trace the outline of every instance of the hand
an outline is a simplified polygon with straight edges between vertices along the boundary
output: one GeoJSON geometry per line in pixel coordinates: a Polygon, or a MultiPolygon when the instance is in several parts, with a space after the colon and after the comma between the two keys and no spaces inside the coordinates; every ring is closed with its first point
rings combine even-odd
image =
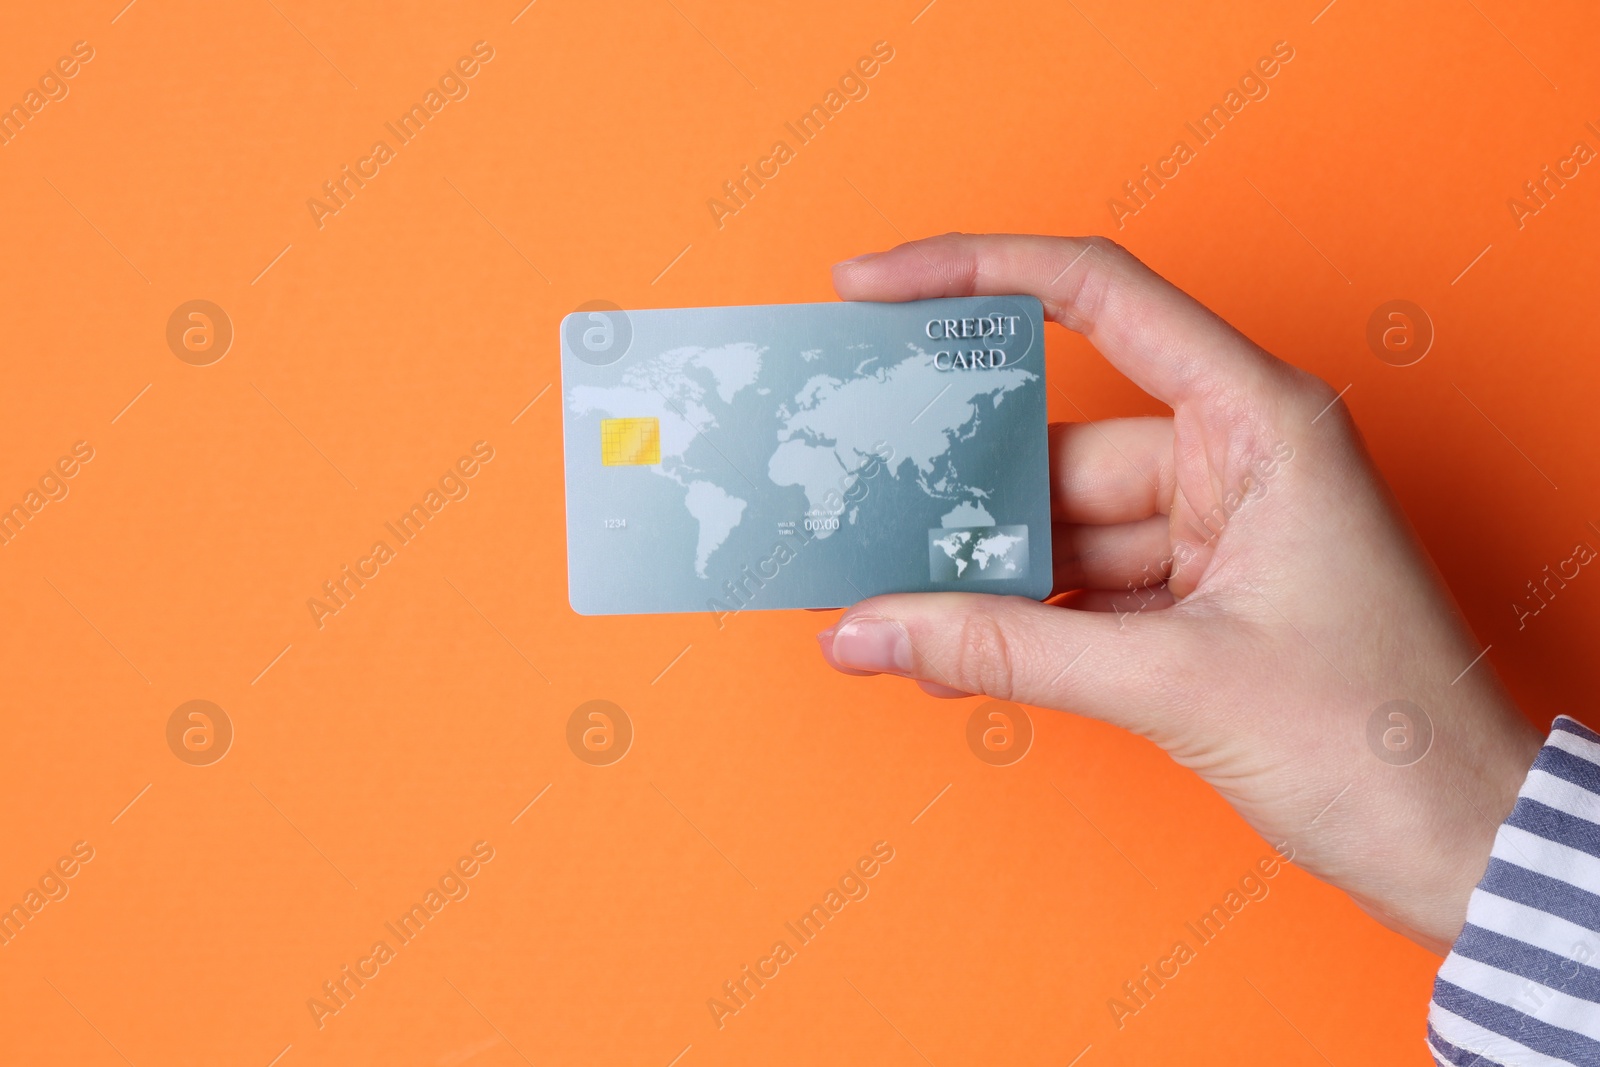
{"type": "Polygon", "coordinates": [[[1173,416],[1050,426],[1055,592],[1071,594],[1064,603],[959,593],[885,595],[857,604],[818,637],[825,659],[845,673],[887,673],[912,678],[937,697],[978,694],[1092,716],[1144,735],[1211,784],[1270,842],[1292,848],[1296,864],[1343,889],[1379,920],[1437,952],[1446,950],[1464,923],[1467,900],[1541,741],[1483,660],[1462,673],[1482,651],[1370,459],[1343,405],[1325,383],[1273,357],[1108,240],[950,234],[836,265],[833,283],[844,299],[883,301],[1020,293],[1037,295],[1050,319],[1084,335],[1122,374],[1173,409],[1173,416]],[[1413,701],[1432,719],[1432,749],[1409,767],[1387,764],[1368,746],[1368,722],[1380,704],[1413,701]]]}

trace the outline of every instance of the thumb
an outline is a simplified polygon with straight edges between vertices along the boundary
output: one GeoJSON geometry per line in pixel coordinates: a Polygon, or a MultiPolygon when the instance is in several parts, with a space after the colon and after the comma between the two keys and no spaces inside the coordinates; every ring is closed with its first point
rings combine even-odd
{"type": "Polygon", "coordinates": [[[834,627],[818,636],[826,660],[845,673],[888,673],[976,695],[1085,714],[1141,733],[1151,725],[1139,721],[1163,665],[1175,662],[1176,619],[1164,611],[1093,612],[1043,604],[1021,597],[951,593],[922,593],[877,596],[850,608],[834,627]]]}

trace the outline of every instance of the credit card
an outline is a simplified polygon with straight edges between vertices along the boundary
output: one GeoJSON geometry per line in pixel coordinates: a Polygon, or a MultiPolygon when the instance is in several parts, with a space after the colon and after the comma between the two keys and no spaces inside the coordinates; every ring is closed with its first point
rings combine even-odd
{"type": "Polygon", "coordinates": [[[1025,295],[890,303],[838,303],[624,311],[607,304],[586,305],[561,323],[562,377],[570,604],[585,615],[839,607],[885,592],[950,590],[1047,597],[1052,584],[1043,322],[1041,302],[1025,295]]]}

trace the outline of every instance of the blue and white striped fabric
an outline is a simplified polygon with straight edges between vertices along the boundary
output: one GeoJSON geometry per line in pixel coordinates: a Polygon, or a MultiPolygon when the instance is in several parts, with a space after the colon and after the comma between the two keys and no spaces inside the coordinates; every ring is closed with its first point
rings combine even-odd
{"type": "Polygon", "coordinates": [[[1511,815],[1498,830],[1486,874],[1470,898],[1465,926],[1437,976],[1429,1019],[1428,1044],[1438,1063],[1452,1067],[1600,1067],[1600,735],[1564,715],[1557,719],[1521,790],[1511,815]]]}

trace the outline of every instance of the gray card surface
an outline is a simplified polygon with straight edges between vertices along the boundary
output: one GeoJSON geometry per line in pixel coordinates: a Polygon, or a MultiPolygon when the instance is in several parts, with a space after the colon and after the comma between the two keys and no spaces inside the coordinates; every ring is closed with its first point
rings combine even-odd
{"type": "Polygon", "coordinates": [[[561,333],[570,603],[585,615],[839,607],[879,593],[946,590],[1048,597],[1052,579],[1042,308],[1033,297],[1003,296],[888,303],[839,303],[625,311],[595,304],[564,318],[561,333]]]}

